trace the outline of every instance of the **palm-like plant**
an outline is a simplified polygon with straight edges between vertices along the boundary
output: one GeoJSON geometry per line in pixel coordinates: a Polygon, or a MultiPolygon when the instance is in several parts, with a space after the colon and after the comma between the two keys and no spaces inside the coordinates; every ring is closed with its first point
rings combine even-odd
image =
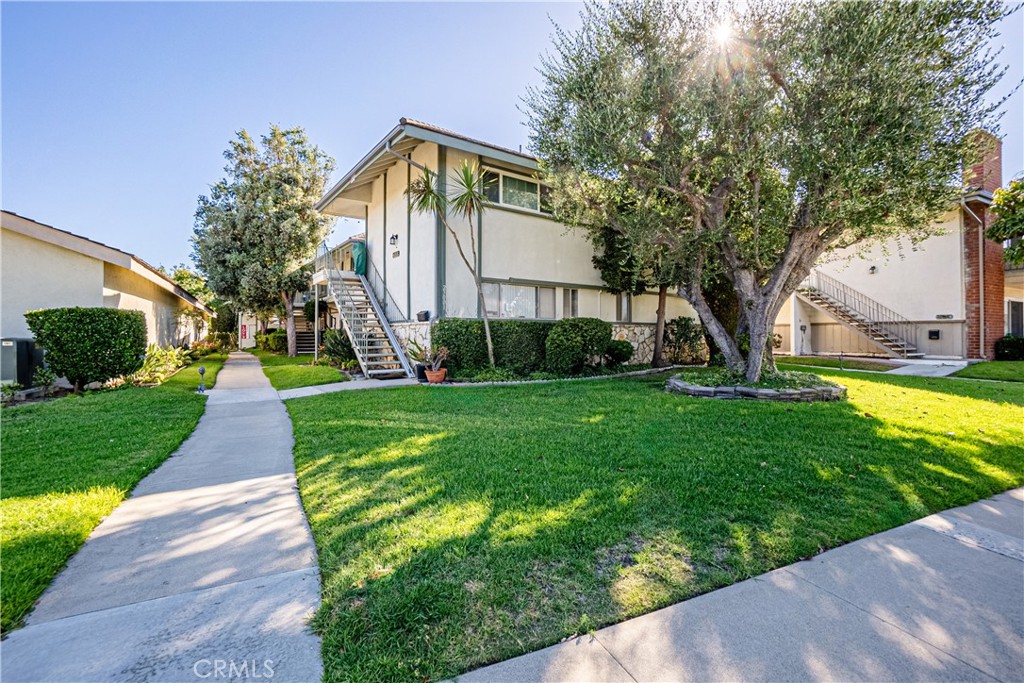
{"type": "Polygon", "coordinates": [[[484,328],[489,363],[492,369],[495,365],[493,346],[487,313],[487,308],[479,276],[475,231],[487,201],[486,192],[488,182],[483,171],[477,165],[464,160],[452,179],[455,193],[450,196],[438,190],[437,173],[426,167],[422,167],[422,175],[411,184],[408,191],[414,210],[423,213],[435,213],[452,237],[463,262],[472,275],[479,299],[484,328]],[[451,215],[464,218],[468,222],[472,260],[467,256],[458,234],[448,222],[451,215]]]}

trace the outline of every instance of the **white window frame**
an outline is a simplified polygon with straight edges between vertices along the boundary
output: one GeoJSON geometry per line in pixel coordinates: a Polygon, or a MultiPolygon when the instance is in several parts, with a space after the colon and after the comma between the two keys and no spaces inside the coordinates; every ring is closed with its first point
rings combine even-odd
{"type": "Polygon", "coordinates": [[[496,314],[489,311],[486,313],[490,316],[495,315],[497,319],[520,320],[535,320],[544,321],[557,320],[557,288],[550,286],[525,283],[522,284],[513,282],[489,281],[484,280],[482,285],[492,285],[498,288],[498,305],[496,314]],[[531,318],[529,317],[510,317],[503,315],[504,310],[502,292],[502,286],[528,287],[534,289],[534,306],[535,316],[531,318]],[[539,313],[541,309],[541,289],[547,290],[551,290],[554,317],[540,317],[539,313]]]}
{"type": "Polygon", "coordinates": [[[563,307],[562,318],[574,318],[579,317],[579,289],[575,288],[563,287],[563,307]],[[566,310],[568,307],[568,313],[566,310]]]}
{"type": "Polygon", "coordinates": [[[502,169],[484,166],[483,171],[486,175],[488,173],[497,175],[498,202],[488,202],[495,206],[507,207],[513,210],[522,211],[543,216],[551,216],[551,213],[542,209],[541,192],[541,187],[545,185],[536,178],[521,174],[506,171],[502,169]],[[537,185],[537,209],[533,209],[512,204],[506,203],[504,195],[504,178],[505,176],[537,185]]]}
{"type": "Polygon", "coordinates": [[[623,323],[632,323],[632,295],[625,293],[616,294],[616,322],[623,323]],[[625,317],[622,316],[623,308],[625,309],[625,317]]]}

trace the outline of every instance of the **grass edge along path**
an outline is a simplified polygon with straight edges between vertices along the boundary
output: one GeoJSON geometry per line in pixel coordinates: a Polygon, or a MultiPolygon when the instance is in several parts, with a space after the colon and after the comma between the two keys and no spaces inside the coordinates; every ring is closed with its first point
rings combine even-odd
{"type": "Polygon", "coordinates": [[[204,365],[206,386],[212,387],[226,357],[212,354],[190,364],[158,387],[129,387],[7,408],[0,411],[3,486],[0,490],[0,554],[3,560],[0,581],[0,630],[5,633],[19,625],[40,595],[83,543],[98,523],[121,503],[140,480],[159,465],[191,434],[205,409],[206,398],[194,392],[199,383],[197,368],[204,365]]]}
{"type": "Polygon", "coordinates": [[[377,392],[344,392],[286,401],[295,429],[295,455],[301,497],[319,550],[324,602],[313,623],[324,639],[325,680],[437,680],[546,646],[565,638],[656,609],[945,509],[974,501],[1024,483],[1024,397],[1015,385],[821,370],[822,375],[849,388],[848,402],[799,404],[702,399],[666,394],[663,376],[540,385],[469,387],[440,392],[416,386],[377,392]]]}
{"type": "Polygon", "coordinates": [[[301,354],[295,357],[254,349],[247,349],[260,360],[261,368],[275,390],[281,391],[295,388],[347,381],[349,377],[332,366],[312,365],[313,354],[301,354]]]}
{"type": "Polygon", "coordinates": [[[951,377],[971,379],[980,379],[1013,382],[1024,382],[1024,361],[985,361],[968,365],[967,367],[953,373],[951,377]]]}

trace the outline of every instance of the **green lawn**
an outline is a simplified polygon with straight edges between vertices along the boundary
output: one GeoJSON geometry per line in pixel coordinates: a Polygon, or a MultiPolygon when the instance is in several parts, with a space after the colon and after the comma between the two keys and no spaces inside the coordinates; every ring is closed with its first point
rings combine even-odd
{"type": "Polygon", "coordinates": [[[207,386],[212,385],[225,357],[209,355],[155,388],[130,388],[68,397],[42,403],[6,408],[1,411],[0,448],[2,452],[2,488],[0,492],[0,549],[3,561],[0,579],[0,628],[5,632],[18,625],[48,584],[104,516],[110,513],[143,477],[161,463],[192,432],[204,409],[205,398],[194,393],[199,381],[196,366],[205,365],[207,386]]]}
{"type": "Polygon", "coordinates": [[[1007,381],[1024,382],[1024,361],[993,361],[991,362],[983,362],[970,365],[952,374],[955,377],[1007,381]]]}
{"type": "Polygon", "coordinates": [[[843,358],[841,362],[838,357],[809,356],[777,356],[776,363],[794,366],[810,366],[822,368],[832,368],[839,369],[841,364],[843,369],[861,370],[883,372],[895,369],[898,365],[871,360],[843,358]]]}
{"type": "Polygon", "coordinates": [[[313,359],[313,354],[301,354],[294,357],[260,350],[251,350],[260,360],[264,373],[276,390],[282,390],[344,381],[348,380],[348,376],[343,374],[337,369],[332,367],[312,365],[313,359]]]}
{"type": "Polygon", "coordinates": [[[1015,385],[821,371],[849,388],[849,402],[796,404],[699,399],[664,393],[662,376],[505,387],[399,389],[331,394],[287,401],[295,431],[299,487],[319,551],[324,602],[313,622],[322,637],[327,680],[436,680],[557,642],[562,638],[652,610],[946,508],[964,504],[1024,483],[1024,393],[1015,385]]]}

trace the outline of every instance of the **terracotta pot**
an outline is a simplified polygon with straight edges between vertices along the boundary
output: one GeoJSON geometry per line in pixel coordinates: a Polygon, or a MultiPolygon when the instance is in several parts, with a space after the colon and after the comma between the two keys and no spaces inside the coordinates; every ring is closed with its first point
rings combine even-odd
{"type": "Polygon", "coordinates": [[[447,370],[445,367],[438,370],[433,370],[427,369],[425,372],[428,382],[432,384],[436,384],[443,383],[446,376],[447,370]]]}

